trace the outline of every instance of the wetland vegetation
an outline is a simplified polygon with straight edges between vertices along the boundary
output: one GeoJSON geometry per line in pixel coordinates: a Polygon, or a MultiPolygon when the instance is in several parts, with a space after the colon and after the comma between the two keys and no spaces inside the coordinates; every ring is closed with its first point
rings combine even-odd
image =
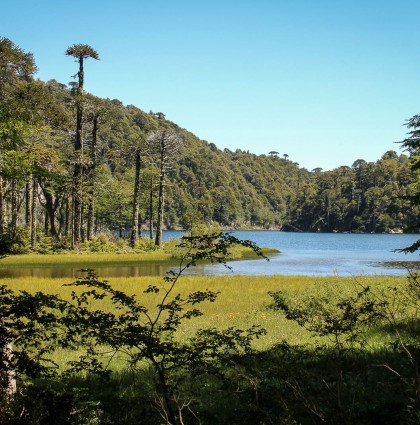
{"type": "Polygon", "coordinates": [[[418,344],[419,276],[414,273],[408,278],[379,276],[346,278],[340,277],[268,276],[183,276],[184,265],[192,266],[201,260],[224,262],[227,250],[233,240],[220,235],[190,237],[194,250],[189,250],[179,271],[166,277],[141,277],[102,279],[90,270],[71,284],[68,278],[54,279],[43,278],[5,279],[1,293],[2,317],[8,317],[14,342],[14,371],[19,390],[3,406],[0,417],[4,423],[117,424],[195,424],[249,424],[376,423],[381,424],[416,423],[419,416],[418,344]]]}

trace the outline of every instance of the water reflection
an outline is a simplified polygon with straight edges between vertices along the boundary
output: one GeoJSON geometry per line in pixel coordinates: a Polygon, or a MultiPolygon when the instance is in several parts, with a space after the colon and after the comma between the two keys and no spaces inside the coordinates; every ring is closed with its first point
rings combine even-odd
{"type": "MultiPolygon", "coordinates": [[[[43,278],[79,278],[83,276],[83,273],[80,268],[62,267],[49,268],[45,267],[39,268],[31,268],[22,268],[0,269],[0,278],[38,277],[43,278]]],[[[171,267],[160,265],[143,265],[141,266],[131,266],[109,267],[95,267],[94,269],[99,277],[105,278],[114,277],[127,277],[150,276],[163,276],[171,267]]]]}

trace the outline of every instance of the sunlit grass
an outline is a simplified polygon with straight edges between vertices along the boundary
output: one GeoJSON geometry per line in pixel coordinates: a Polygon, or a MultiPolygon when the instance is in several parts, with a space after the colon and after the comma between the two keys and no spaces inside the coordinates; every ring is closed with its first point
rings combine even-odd
{"type": "Polygon", "coordinates": [[[16,255],[3,258],[0,262],[0,268],[6,269],[12,267],[56,267],[65,266],[88,267],[103,266],[105,263],[107,267],[129,265],[140,263],[164,263],[175,262],[170,254],[158,251],[153,252],[137,253],[79,253],[57,254],[48,254],[44,255],[34,254],[16,255]]]}
{"type": "MultiPolygon", "coordinates": [[[[317,293],[328,293],[328,288],[340,287],[337,293],[342,295],[353,294],[364,285],[369,285],[375,290],[385,290],[390,286],[403,285],[406,278],[381,276],[352,278],[336,277],[277,276],[256,277],[252,276],[183,276],[177,283],[175,293],[187,294],[197,290],[209,289],[220,293],[214,303],[204,302],[199,307],[204,316],[182,322],[178,332],[180,338],[188,339],[200,328],[214,327],[220,329],[232,326],[245,329],[257,324],[267,330],[267,335],[256,341],[255,348],[262,350],[285,340],[291,344],[303,344],[311,342],[309,334],[295,323],[285,319],[282,315],[267,308],[271,300],[268,292],[282,290],[294,298],[299,297],[308,289],[315,297],[317,293]]],[[[16,291],[23,290],[30,292],[40,291],[47,293],[58,294],[64,298],[70,299],[71,290],[83,291],[82,289],[63,286],[75,280],[70,278],[57,278],[25,277],[2,279],[1,283],[16,291]]],[[[153,311],[161,298],[161,294],[145,294],[144,290],[150,285],[164,285],[162,277],[144,277],[121,277],[107,279],[114,288],[129,294],[135,294],[142,305],[153,311]]],[[[106,300],[99,306],[105,310],[113,310],[113,306],[106,300]]]]}
{"type": "MultiPolygon", "coordinates": [[[[17,268],[34,268],[67,267],[92,268],[104,266],[109,267],[115,267],[141,264],[146,265],[175,264],[179,263],[179,259],[175,258],[173,254],[162,251],[151,251],[138,253],[134,252],[130,253],[88,253],[84,252],[76,253],[44,254],[46,255],[34,254],[13,255],[3,258],[0,262],[0,269],[17,268]]],[[[230,259],[243,259],[254,258],[257,256],[250,248],[238,247],[232,250],[230,259]]],[[[264,255],[268,255],[279,252],[275,249],[263,248],[262,251],[264,255]]]]}

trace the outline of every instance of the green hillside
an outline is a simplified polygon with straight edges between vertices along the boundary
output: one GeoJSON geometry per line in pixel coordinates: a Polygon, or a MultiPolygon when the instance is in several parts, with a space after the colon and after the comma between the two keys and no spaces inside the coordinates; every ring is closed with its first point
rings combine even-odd
{"type": "MultiPolygon", "coordinates": [[[[122,235],[130,235],[133,244],[141,231],[146,232],[151,228],[189,228],[200,223],[228,228],[258,228],[297,231],[350,232],[400,232],[414,224],[419,211],[407,201],[415,181],[406,155],[388,151],[377,162],[367,162],[362,159],[330,171],[303,169],[285,154],[270,152],[265,155],[256,155],[251,152],[220,150],[215,144],[204,141],[165,118],[163,113],[145,112],[133,105],[124,106],[119,100],[101,99],[85,92],[79,68],[79,80],[67,86],[54,80],[44,82],[34,79],[35,63],[33,57],[7,39],[1,39],[0,131],[1,157],[0,178],[0,233],[13,240],[26,231],[34,248],[45,234],[57,241],[72,238],[74,246],[98,233],[109,231],[122,235]],[[157,150],[170,140],[163,153],[157,150]]],[[[71,56],[95,59],[96,52],[87,45],[74,45],[65,52],[71,56]]]]}

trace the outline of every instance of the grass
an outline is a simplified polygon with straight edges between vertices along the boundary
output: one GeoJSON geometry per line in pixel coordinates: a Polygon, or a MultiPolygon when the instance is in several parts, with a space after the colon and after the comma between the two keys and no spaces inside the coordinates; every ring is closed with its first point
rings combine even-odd
{"type": "Polygon", "coordinates": [[[171,255],[160,251],[154,252],[140,253],[124,253],[120,254],[114,253],[79,253],[57,254],[45,254],[47,255],[31,254],[16,255],[3,258],[0,262],[0,269],[14,268],[49,267],[89,267],[102,266],[105,264],[109,267],[131,265],[139,263],[146,264],[152,264],[173,263],[174,259],[171,255]]]}
{"type": "MultiPolygon", "coordinates": [[[[215,327],[220,329],[233,326],[243,329],[248,328],[255,324],[260,325],[268,331],[267,335],[256,341],[256,348],[261,351],[285,340],[292,344],[302,344],[310,342],[309,334],[295,323],[287,320],[278,313],[266,308],[272,299],[267,292],[282,290],[295,299],[310,291],[315,297],[317,293],[325,293],[333,288],[339,288],[335,293],[345,294],[350,293],[362,285],[368,285],[379,290],[405,283],[406,278],[381,276],[352,278],[336,277],[276,276],[183,276],[177,284],[176,293],[186,294],[194,291],[208,289],[220,293],[215,303],[204,303],[199,306],[204,315],[200,317],[184,322],[178,331],[181,338],[187,338],[194,334],[197,329],[208,327],[215,327]]],[[[71,290],[75,288],[63,287],[67,283],[71,283],[74,279],[64,278],[22,277],[24,278],[4,278],[1,282],[16,291],[21,290],[58,294],[65,298],[70,297],[71,290]]],[[[121,277],[108,279],[115,288],[129,294],[136,294],[141,303],[152,311],[160,300],[159,295],[142,293],[150,284],[158,286],[162,284],[162,277],[143,277],[121,277]]],[[[104,310],[113,307],[109,305],[103,305],[104,310]]],[[[379,340],[375,340],[375,345],[379,344],[379,340]]]]}
{"type": "MultiPolygon", "coordinates": [[[[169,253],[160,251],[138,253],[134,252],[130,253],[90,253],[82,252],[78,253],[42,254],[26,254],[9,256],[4,258],[0,261],[0,269],[21,268],[29,268],[74,267],[83,268],[108,267],[116,267],[134,265],[150,265],[175,264],[179,263],[179,259],[175,257],[173,253],[169,253]]],[[[233,249],[230,259],[244,259],[257,258],[257,256],[251,249],[242,247],[233,249]]],[[[275,249],[263,248],[262,253],[267,256],[279,252],[275,249]]]]}
{"type": "MultiPolygon", "coordinates": [[[[364,286],[370,286],[374,292],[392,294],[391,287],[407,288],[407,278],[380,276],[347,278],[339,277],[272,276],[210,276],[184,276],[178,281],[175,293],[187,294],[194,291],[207,289],[220,292],[216,302],[199,304],[203,316],[182,322],[176,335],[185,342],[199,329],[213,327],[220,329],[231,327],[246,329],[257,323],[267,330],[267,335],[255,341],[254,346],[259,352],[222,365],[213,375],[200,374],[199,389],[194,376],[189,376],[190,370],[171,376],[175,383],[176,394],[188,400],[198,400],[195,405],[198,415],[206,419],[203,423],[286,423],[318,424],[307,413],[307,400],[326,417],[325,423],[418,423],[405,421],[406,401],[402,396],[407,393],[407,403],[411,403],[412,387],[410,383],[412,371],[407,365],[406,354],[392,348],[390,344],[395,340],[395,333],[382,325],[363,335],[370,342],[359,351],[350,351],[337,363],[337,353],[319,344],[304,330],[292,321],[287,320],[279,313],[266,308],[271,301],[268,292],[283,290],[296,302],[302,302],[309,297],[320,296],[334,302],[343,296],[352,295],[364,286]],[[400,387],[393,380],[393,374],[379,365],[388,365],[399,372],[407,386],[400,387]],[[337,408],[337,401],[344,403],[347,421],[340,419],[341,408],[337,408]],[[277,346],[284,341],[294,347],[290,349],[277,346]],[[261,412],[258,420],[244,421],[245,417],[253,417],[261,412]],[[391,414],[402,419],[383,421],[391,414]],[[283,422],[285,414],[296,420],[283,422]],[[245,412],[239,422],[235,420],[241,411],[245,412]],[[254,394],[258,390],[258,400],[254,403],[254,394]],[[337,397],[335,386],[342,388],[337,397]],[[268,413],[275,419],[265,420],[268,413]]],[[[102,423],[161,423],[149,414],[155,411],[156,391],[155,377],[146,361],[140,361],[136,370],[128,368],[122,352],[111,363],[111,379],[106,385],[83,373],[73,377],[76,390],[86,391],[90,406],[100,406],[113,418],[102,423]],[[120,422],[123,412],[129,419],[120,422]]],[[[66,287],[62,285],[73,282],[72,278],[23,277],[2,279],[0,283],[16,291],[22,290],[58,294],[68,299],[72,290],[79,292],[81,288],[66,287]]],[[[120,277],[107,279],[114,288],[137,296],[141,303],[153,312],[162,295],[143,292],[150,285],[164,285],[161,277],[120,277]]],[[[57,350],[52,358],[59,366],[76,359],[82,352],[57,350]]],[[[115,307],[107,301],[93,301],[92,306],[99,302],[102,309],[111,310],[115,307]]],[[[418,322],[410,330],[418,335],[418,322]]],[[[407,332],[406,328],[402,322],[401,332],[407,332]]]]}

